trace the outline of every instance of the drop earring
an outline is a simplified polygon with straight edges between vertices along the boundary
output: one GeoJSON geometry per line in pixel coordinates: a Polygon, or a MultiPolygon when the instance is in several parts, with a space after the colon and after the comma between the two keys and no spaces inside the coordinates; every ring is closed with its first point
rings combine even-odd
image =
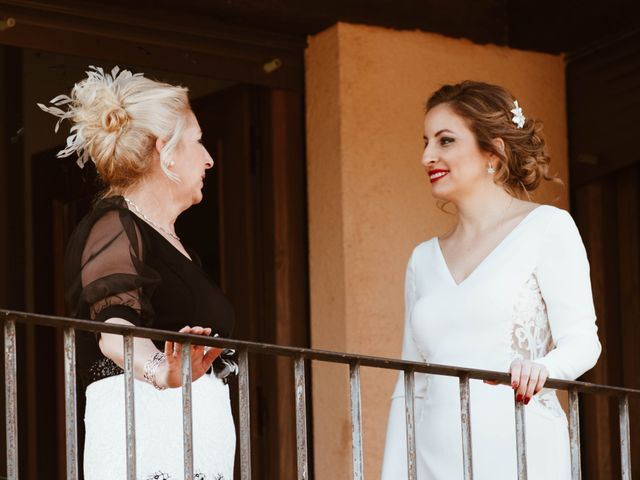
{"type": "Polygon", "coordinates": [[[487,169],[487,173],[491,175],[493,175],[495,172],[495,170],[491,163],[489,163],[489,167],[487,169]]]}

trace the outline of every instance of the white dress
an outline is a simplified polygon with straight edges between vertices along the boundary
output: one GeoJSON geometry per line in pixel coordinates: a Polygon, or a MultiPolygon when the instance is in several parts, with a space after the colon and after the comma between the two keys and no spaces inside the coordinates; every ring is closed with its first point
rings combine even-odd
{"type": "MultiPolygon", "coordinates": [[[[135,379],[134,384],[136,447],[136,480],[171,480],[184,479],[182,388],[173,388],[159,391],[149,384],[135,379]]],[[[232,480],[236,438],[230,403],[228,386],[213,374],[205,374],[192,384],[192,433],[194,464],[194,480],[232,480]]],[[[91,383],[86,390],[87,404],[85,415],[86,434],[84,456],[84,474],[86,479],[95,480],[127,479],[124,380],[122,373],[91,383]]]]}
{"type": "MultiPolygon", "coordinates": [[[[447,266],[436,237],[419,245],[413,251],[407,268],[405,288],[405,321],[402,359],[507,372],[514,358],[530,359],[545,365],[553,378],[573,380],[594,365],[600,353],[586,253],[574,221],[566,211],[543,205],[530,212],[463,282],[456,284],[447,266]]],[[[457,377],[416,374],[415,401],[417,466],[419,480],[454,480],[463,478],[459,386],[457,377]]],[[[472,379],[470,388],[474,480],[512,480],[517,477],[514,407],[514,391],[508,386],[492,386],[472,379]]],[[[528,474],[529,480],[563,480],[571,478],[567,419],[553,390],[544,389],[525,406],[528,474]]],[[[391,402],[382,474],[382,480],[398,480],[407,478],[406,444],[403,378],[400,374],[391,402]]]]}

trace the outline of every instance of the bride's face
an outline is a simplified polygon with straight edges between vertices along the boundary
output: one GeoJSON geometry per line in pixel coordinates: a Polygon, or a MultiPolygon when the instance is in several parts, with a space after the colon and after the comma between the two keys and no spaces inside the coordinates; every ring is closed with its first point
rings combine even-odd
{"type": "Polygon", "coordinates": [[[466,120],[457,114],[447,104],[441,104],[430,110],[424,118],[424,138],[425,146],[422,158],[422,162],[432,187],[432,193],[435,198],[454,202],[459,199],[469,195],[481,184],[485,182],[492,182],[491,174],[486,173],[490,163],[495,164],[490,154],[481,150],[478,146],[475,136],[469,127],[466,120]]]}

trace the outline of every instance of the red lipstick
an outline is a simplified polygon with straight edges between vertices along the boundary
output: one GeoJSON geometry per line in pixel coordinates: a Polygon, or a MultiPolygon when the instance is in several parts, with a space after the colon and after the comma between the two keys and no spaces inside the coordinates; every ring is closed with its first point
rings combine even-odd
{"type": "Polygon", "coordinates": [[[448,170],[438,169],[433,169],[428,172],[429,177],[430,181],[432,184],[446,176],[449,172],[448,170]]]}

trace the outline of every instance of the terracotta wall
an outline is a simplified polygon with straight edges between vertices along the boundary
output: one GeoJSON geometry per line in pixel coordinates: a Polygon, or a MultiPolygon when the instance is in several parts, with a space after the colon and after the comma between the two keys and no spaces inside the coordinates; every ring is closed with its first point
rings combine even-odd
{"type": "MultiPolygon", "coordinates": [[[[443,84],[472,78],[504,85],[514,93],[527,116],[543,119],[553,160],[552,169],[567,181],[567,142],[564,65],[562,57],[484,45],[417,31],[401,31],[341,23],[309,39],[306,60],[307,139],[312,347],[390,357],[400,356],[403,317],[403,281],[406,262],[414,245],[446,230],[453,219],[437,209],[431,197],[429,184],[421,166],[423,105],[429,94],[443,84]]],[[[313,363],[313,403],[314,453],[317,479],[351,478],[351,437],[348,368],[313,363]]],[[[379,478],[389,400],[396,373],[367,369],[363,371],[365,474],[368,478],[379,478]]],[[[536,201],[568,207],[567,189],[549,185],[537,193],[536,201]]]]}

